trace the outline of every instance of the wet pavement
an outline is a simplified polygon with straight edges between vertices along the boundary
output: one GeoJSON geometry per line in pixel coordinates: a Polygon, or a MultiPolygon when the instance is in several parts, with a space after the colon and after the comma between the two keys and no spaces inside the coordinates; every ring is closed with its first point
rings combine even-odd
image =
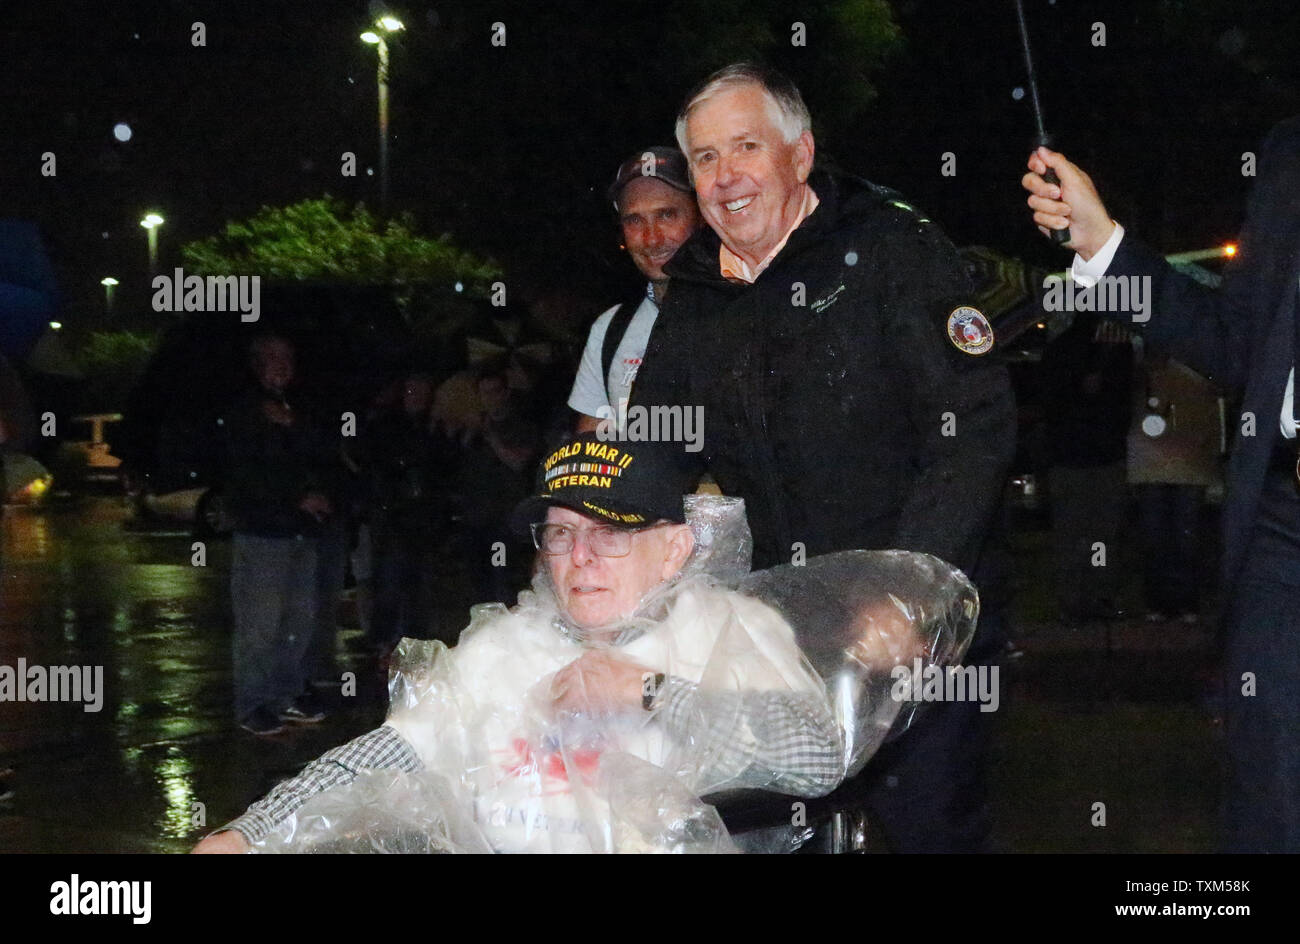
{"type": "MultiPolygon", "coordinates": [[[[81,703],[0,702],[0,852],[178,852],[241,811],[250,801],[330,747],[373,727],[384,718],[385,682],[374,665],[351,651],[346,605],[336,654],[340,672],[356,673],[356,695],[324,692],[335,711],[326,722],[260,740],[238,729],[231,719],[228,540],[206,541],[206,566],[193,566],[190,534],[125,530],[126,506],[120,498],[89,496],[42,509],[6,508],[0,566],[0,665],[103,666],[102,710],[87,712],[81,703]]],[[[1047,534],[1028,530],[1016,536],[1018,583],[1013,634],[1021,653],[1004,664],[993,769],[996,846],[1006,851],[1119,852],[1211,851],[1220,736],[1209,688],[1212,639],[1208,623],[1148,622],[1137,618],[1067,628],[1051,618],[1044,600],[1047,534]],[[1105,825],[1097,825],[1097,803],[1104,804],[1105,825]]],[[[465,608],[448,603],[448,620],[465,608]]]]}

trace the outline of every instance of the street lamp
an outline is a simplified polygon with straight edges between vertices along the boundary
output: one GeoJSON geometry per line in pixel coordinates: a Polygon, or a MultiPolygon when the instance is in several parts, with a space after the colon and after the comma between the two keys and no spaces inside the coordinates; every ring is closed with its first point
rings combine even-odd
{"type": "MultiPolygon", "coordinates": [[[[388,74],[389,68],[388,45],[380,33],[373,31],[366,31],[359,36],[364,42],[377,46],[378,58],[378,71],[377,76],[378,94],[379,148],[380,180],[380,203],[381,215],[387,215],[389,191],[388,150],[388,74]]],[[[390,16],[383,16],[376,21],[376,26],[390,33],[405,29],[400,20],[390,16]]]]}
{"type": "Polygon", "coordinates": [[[118,280],[110,276],[102,279],[100,284],[105,287],[106,305],[106,315],[111,315],[112,309],[112,300],[114,287],[119,284],[118,280]]]}
{"type": "Polygon", "coordinates": [[[151,276],[157,271],[157,228],[164,223],[164,219],[159,214],[150,212],[140,221],[140,225],[147,230],[148,236],[149,270],[151,276]]]}

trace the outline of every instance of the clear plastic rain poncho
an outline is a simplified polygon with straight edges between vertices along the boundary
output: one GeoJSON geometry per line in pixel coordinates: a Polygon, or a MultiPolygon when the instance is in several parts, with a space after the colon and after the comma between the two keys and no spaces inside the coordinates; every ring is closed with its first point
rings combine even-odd
{"type": "Polygon", "coordinates": [[[972,637],[979,605],[975,590],[961,573],[928,554],[848,551],[750,574],[751,541],[741,499],[690,495],[686,515],[696,540],[695,551],[676,577],[649,592],[631,617],[615,626],[584,630],[565,621],[544,566],[512,610],[497,604],[476,606],[456,647],[406,638],[393,661],[388,722],[419,755],[421,772],[372,771],[312,799],[257,848],[269,852],[735,852],[720,815],[700,797],[756,788],[796,796],[822,796],[861,769],[880,744],[909,724],[916,704],[897,697],[893,668],[956,664],[972,637]],[[555,675],[580,657],[601,649],[644,670],[644,704],[607,706],[598,697],[599,670],[577,676],[593,693],[589,710],[555,710],[555,675]]]}

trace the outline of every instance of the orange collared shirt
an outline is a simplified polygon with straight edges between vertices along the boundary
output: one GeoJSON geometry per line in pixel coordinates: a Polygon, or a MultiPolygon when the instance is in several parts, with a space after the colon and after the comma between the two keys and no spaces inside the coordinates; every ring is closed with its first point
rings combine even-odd
{"type": "Polygon", "coordinates": [[[798,215],[780,241],[753,271],[745,260],[727,248],[724,242],[720,247],[719,257],[721,274],[724,278],[751,283],[769,266],[779,252],[783,249],[794,230],[819,206],[819,199],[811,187],[807,185],[805,196],[798,215]]]}

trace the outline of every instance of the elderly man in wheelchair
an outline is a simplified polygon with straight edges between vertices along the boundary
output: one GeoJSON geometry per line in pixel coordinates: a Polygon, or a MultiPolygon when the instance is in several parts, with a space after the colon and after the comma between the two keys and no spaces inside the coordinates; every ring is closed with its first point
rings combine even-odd
{"type": "Polygon", "coordinates": [[[195,847],[196,852],[721,852],[793,850],[813,832],[799,798],[823,797],[860,770],[885,738],[907,726],[913,706],[895,696],[894,667],[955,663],[969,643],[979,605],[974,590],[961,574],[931,556],[901,552],[843,552],[750,575],[750,539],[740,499],[686,496],[667,450],[653,443],[608,443],[584,433],[543,460],[538,493],[515,510],[515,527],[531,529],[540,559],[532,586],[511,610],[497,604],[476,607],[457,645],[404,639],[390,671],[390,712],[385,725],[327,753],[195,847]],[[718,807],[728,808],[747,831],[733,836],[718,807]]]}

